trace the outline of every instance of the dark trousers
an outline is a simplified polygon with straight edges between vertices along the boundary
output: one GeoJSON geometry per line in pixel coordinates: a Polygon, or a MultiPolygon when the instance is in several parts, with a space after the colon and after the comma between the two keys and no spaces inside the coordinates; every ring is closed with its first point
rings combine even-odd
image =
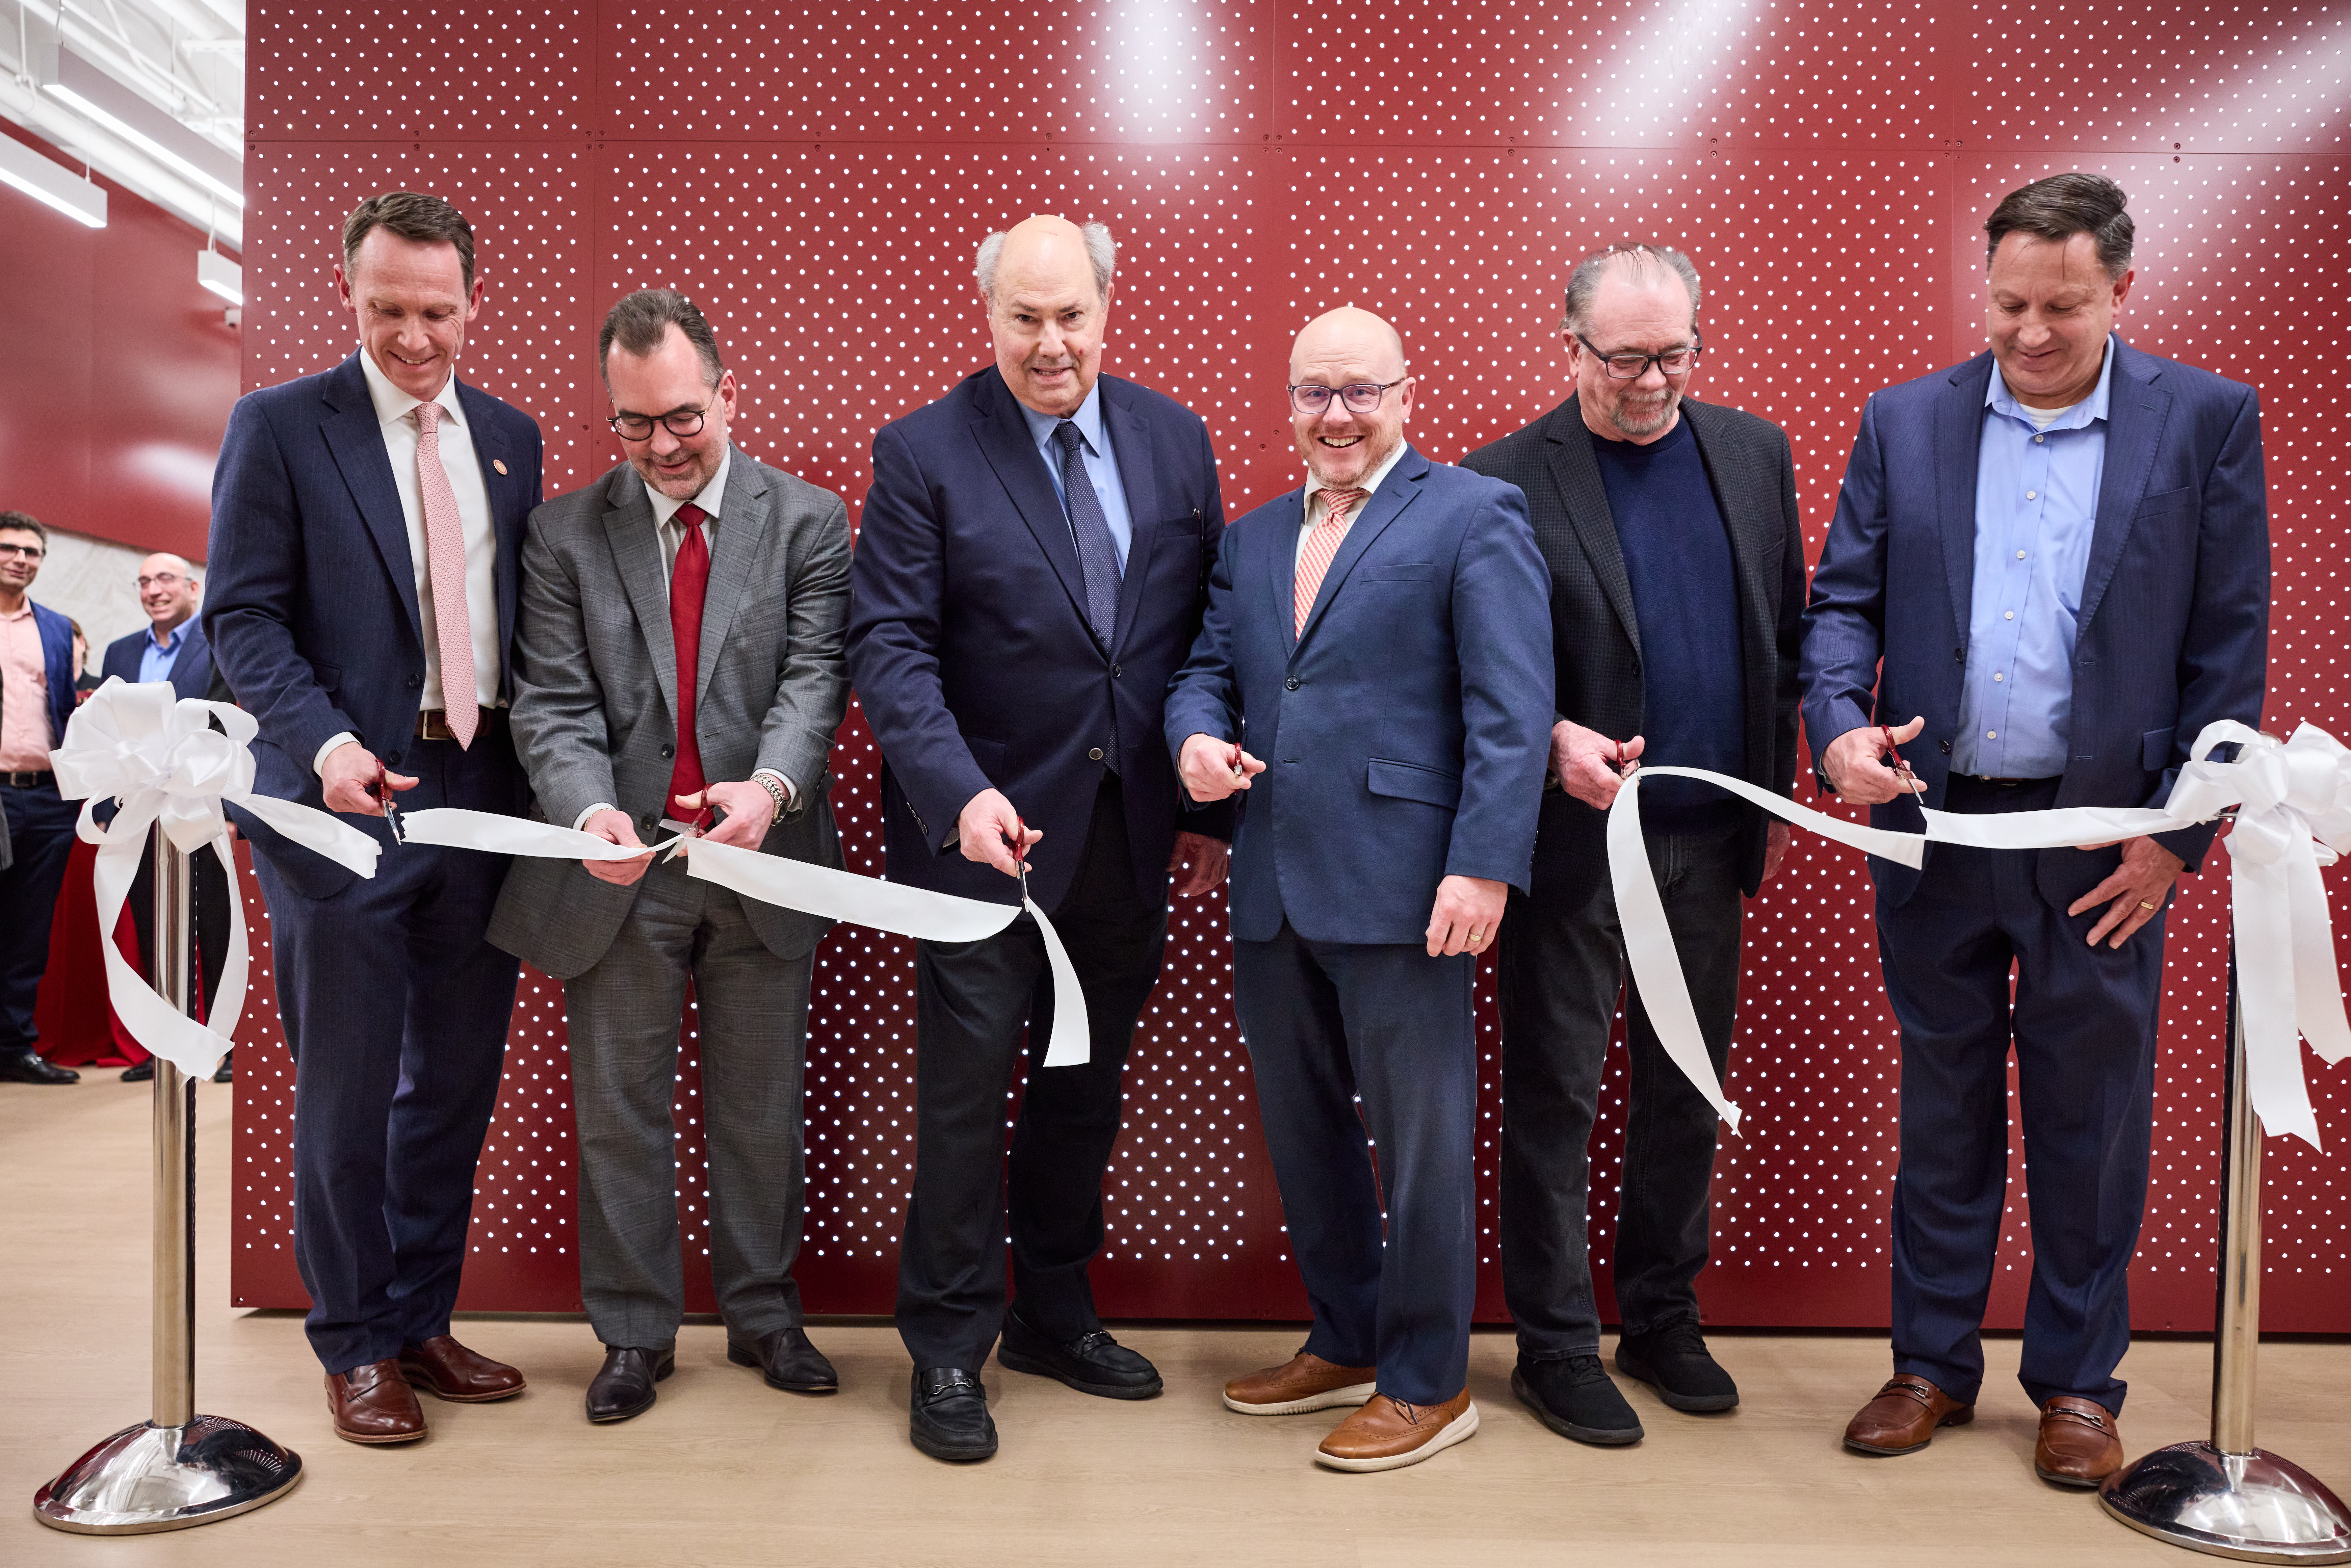
{"type": "Polygon", "coordinates": [[[39,985],[47,962],[55,909],[73,843],[79,803],[64,801],[52,780],[28,789],[0,785],[0,810],[5,810],[14,860],[0,874],[0,1054],[35,1050],[37,1032],[35,1019],[39,985]]]}
{"type": "MultiPolygon", "coordinates": [[[[1935,846],[1913,897],[1876,915],[1886,992],[1901,1030],[1900,1155],[1893,1207],[1893,1348],[1896,1371],[1926,1377],[1958,1400],[1976,1399],[1984,1368],[1980,1335],[2003,1217],[2009,1151],[2005,1065],[2012,1045],[2017,1061],[2033,1255],[2019,1380],[2037,1405],[2057,1396],[2083,1396],[2119,1413],[2126,1385],[2112,1374],[2128,1347],[2127,1273],[2140,1229],[2147,1176],[2164,922],[2160,912],[2117,950],[2085,942],[2096,914],[2070,917],[2034,885],[2036,853],[1935,846]]],[[[2020,812],[2053,806],[2056,780],[2004,788],[1954,777],[1946,808],[1961,812],[2020,812]]]]}
{"type": "MultiPolygon", "coordinates": [[[[225,965],[232,894],[228,877],[213,850],[206,846],[191,854],[191,994],[197,1002],[193,1016],[206,1017],[225,965]]],[[[154,852],[152,838],[143,853],[126,904],[133,920],[143,973],[152,980],[155,974],[153,936],[154,852]]]]}
{"type": "MultiPolygon", "coordinates": [[[[297,1064],[295,1149],[296,1260],[311,1299],[308,1334],[322,1364],[332,1373],[397,1355],[402,1344],[446,1333],[459,1283],[477,1161],[496,1099],[519,963],[484,939],[509,859],[466,850],[387,843],[375,875],[321,900],[296,894],[266,856],[256,860],[269,915],[281,1019],[297,1064]]],[[[411,741],[401,767],[422,781],[399,798],[404,810],[444,806],[510,811],[517,794],[512,748],[502,726],[464,751],[453,741],[411,741]]],[[[341,819],[382,834],[373,822],[341,819]]]]}
{"type": "Polygon", "coordinates": [[[1475,1291],[1474,1138],[1477,1092],[1470,956],[1432,958],[1418,946],[1332,944],[1304,940],[1287,923],[1270,942],[1234,941],[1234,990],[1289,1236],[1313,1311],[1306,1351],[1343,1366],[1376,1366],[1379,1391],[1412,1404],[1442,1404],[1464,1389],[1475,1291]]]}
{"type": "Polygon", "coordinates": [[[1081,984],[1091,1026],[1090,1060],[1084,1066],[1041,1068],[1052,1021],[1051,982],[1039,927],[1026,913],[998,936],[971,944],[917,943],[916,1159],[900,1264],[896,1324],[917,1368],[956,1367],[978,1375],[1000,1332],[1006,1308],[1005,1252],[1008,1212],[1013,1290],[1023,1319],[1050,1338],[1068,1341],[1100,1327],[1086,1271],[1103,1238],[1102,1180],[1123,1119],[1122,1071],[1140,1014],[1157,981],[1165,938],[1165,894],[1145,897],[1136,888],[1119,782],[1111,776],[1097,797],[1078,873],[1061,907],[1050,912],[1081,984]],[[1029,1082],[1007,1162],[1003,1148],[1006,1092],[1026,1061],[1029,1082]]]}
{"type": "MultiPolygon", "coordinates": [[[[1499,1230],[1505,1296],[1522,1355],[1537,1360],[1598,1354],[1600,1324],[1588,1259],[1589,1145],[1619,995],[1625,999],[1630,1090],[1614,1248],[1614,1294],[1623,1332],[1635,1334],[1699,1314],[1693,1281],[1708,1260],[1711,1179],[1718,1139],[1716,1112],[1662,1049],[1636,988],[1626,985],[1623,941],[1611,886],[1604,873],[1571,894],[1536,885],[1532,897],[1513,892],[1500,936],[1498,972],[1502,1032],[1503,1123],[1499,1230]]],[[[1738,996],[1742,919],[1738,870],[1740,828],[1736,824],[1696,833],[1651,833],[1648,855],[1704,1040],[1719,1078],[1725,1071],[1738,996]]]]}

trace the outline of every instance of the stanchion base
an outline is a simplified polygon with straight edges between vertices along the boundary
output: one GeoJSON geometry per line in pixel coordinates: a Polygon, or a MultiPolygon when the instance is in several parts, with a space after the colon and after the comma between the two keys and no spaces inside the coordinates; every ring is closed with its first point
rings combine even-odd
{"type": "Polygon", "coordinates": [[[2154,1450],[2111,1476],[2100,1489],[2100,1500],[2110,1514],[2137,1531],[2191,1550],[2238,1560],[2280,1563],[2351,1563],[2351,1514],[2325,1485],[2291,1462],[2261,1449],[2242,1456],[2222,1453],[2208,1442],[2195,1441],[2154,1450]]]}
{"type": "Polygon", "coordinates": [[[290,1490],[301,1475],[300,1457],[239,1422],[201,1414],[183,1427],[162,1427],[150,1422],[120,1431],[94,1448],[37,1493],[33,1510],[39,1522],[65,1531],[93,1534],[130,1534],[169,1531],[206,1523],[259,1507],[290,1490]]]}

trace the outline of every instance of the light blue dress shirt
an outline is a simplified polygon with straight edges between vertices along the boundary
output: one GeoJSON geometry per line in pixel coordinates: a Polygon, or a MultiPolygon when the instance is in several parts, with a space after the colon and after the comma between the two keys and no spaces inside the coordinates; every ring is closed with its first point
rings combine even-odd
{"type": "Polygon", "coordinates": [[[142,639],[140,674],[141,684],[169,681],[184,639],[187,622],[183,622],[170,632],[165,642],[159,646],[154,637],[152,625],[142,639]]]}
{"type": "MultiPolygon", "coordinates": [[[[1102,421],[1099,381],[1071,419],[1077,426],[1081,439],[1081,460],[1096,492],[1115,548],[1122,574],[1126,568],[1132,538],[1132,521],[1117,463],[1102,421]]],[[[1067,517],[1068,500],[1063,487],[1061,447],[1054,435],[1063,418],[1040,413],[1022,403],[1021,408],[1067,517]]]]}
{"type": "Polygon", "coordinates": [[[1951,752],[1954,771],[1989,778],[2049,778],[2064,772],[2076,628],[2103,473],[2114,359],[2111,337],[2099,380],[2089,397],[2043,426],[2015,399],[1994,367],[1979,451],[1972,596],[1959,730],[1951,752]]]}

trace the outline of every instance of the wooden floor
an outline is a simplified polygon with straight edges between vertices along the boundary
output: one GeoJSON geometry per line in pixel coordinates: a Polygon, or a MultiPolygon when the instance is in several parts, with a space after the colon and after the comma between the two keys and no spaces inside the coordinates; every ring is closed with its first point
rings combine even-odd
{"type": "MultiPolygon", "coordinates": [[[[2016,1342],[1996,1340],[1982,1416],[1917,1457],[1869,1461],[1837,1448],[1842,1421],[1886,1374],[1884,1341],[1873,1336],[1718,1334],[1715,1348],[1743,1386],[1743,1407],[1722,1417],[1685,1417],[1629,1385],[1649,1437],[1632,1449],[1600,1451],[1553,1437],[1511,1399],[1510,1336],[1480,1333],[1470,1375],[1484,1422],[1475,1438],[1425,1465],[1388,1475],[1338,1476],[1309,1462],[1328,1415],[1256,1420],[1226,1412],[1215,1396],[1223,1377],[1288,1355],[1296,1329],[1137,1328],[1122,1333],[1167,1375],[1168,1394],[1141,1406],[1110,1402],[991,1367],[987,1382],[1004,1446],[992,1463],[956,1469],[922,1458],[904,1440],[907,1362],[886,1322],[819,1322],[812,1335],[841,1370],[843,1391],[824,1400],[781,1395],[725,1362],[721,1330],[690,1326],[655,1410],[624,1426],[591,1429],[580,1399],[600,1354],[583,1323],[502,1318],[461,1322],[460,1337],[527,1370],[530,1392],[497,1406],[427,1406],[433,1437],[401,1449],[363,1449],[333,1438],[298,1318],[225,1307],[227,1092],[201,1090],[198,1408],[244,1419],[303,1454],[306,1478],[285,1500],[249,1515],[172,1535],[101,1540],[61,1536],[36,1525],[28,1507],[36,1489],[89,1444],[147,1413],[148,1092],[104,1071],[64,1090],[0,1085],[0,1268],[9,1323],[0,1369],[0,1563],[277,1565],[928,1564],[1151,1568],[1155,1565],[1667,1564],[2183,1563],[2188,1556],[2109,1521],[2088,1495],[2045,1487],[2029,1473],[2033,1413],[2013,1384],[2016,1342]]],[[[2283,1343],[2263,1351],[2262,1443],[2351,1490],[2351,1425],[2341,1417],[2351,1346],[2283,1343]]],[[[2125,1433],[2132,1452],[2203,1433],[2210,1347],[2157,1341],[2133,1350],[2125,1433]]]]}

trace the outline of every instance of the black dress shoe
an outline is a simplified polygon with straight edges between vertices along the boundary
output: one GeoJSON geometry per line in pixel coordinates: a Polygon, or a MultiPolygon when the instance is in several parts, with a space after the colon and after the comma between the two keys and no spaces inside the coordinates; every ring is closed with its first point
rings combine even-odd
{"type": "Polygon", "coordinates": [[[1596,1355],[1580,1355],[1541,1360],[1520,1357],[1511,1377],[1512,1391],[1552,1432],[1593,1446],[1625,1446],[1641,1440],[1645,1433],[1636,1415],[1608,1375],[1596,1355]]]}
{"type": "Polygon", "coordinates": [[[607,1346],[603,1364],[590,1385],[586,1397],[586,1415],[592,1424],[627,1420],[649,1409],[656,1399],[655,1383],[669,1377],[674,1370],[674,1347],[673,1342],[655,1347],[607,1346]]]}
{"type": "Polygon", "coordinates": [[[234,1066],[234,1052],[233,1051],[225,1054],[211,1078],[212,1082],[224,1084],[233,1082],[235,1078],[234,1066]]]}
{"type": "Polygon", "coordinates": [[[1708,1352],[1698,1323],[1685,1317],[1641,1334],[1623,1336],[1615,1353],[1616,1366],[1625,1375],[1653,1386],[1660,1398],[1674,1409],[1694,1413],[1719,1412],[1734,1408],[1740,1401],[1736,1384],[1708,1352]]]}
{"type": "Polygon", "coordinates": [[[910,1439],[918,1449],[933,1458],[950,1462],[973,1462],[993,1458],[998,1447],[997,1430],[987,1407],[984,1387],[975,1375],[959,1368],[918,1369],[913,1376],[910,1401],[910,1439]]]}
{"type": "Polygon", "coordinates": [[[730,1328],[727,1338],[727,1357],[734,1364],[760,1367],[768,1385],[787,1391],[808,1394],[836,1393],[840,1383],[832,1364],[811,1344],[802,1328],[791,1327],[761,1336],[739,1335],[730,1328]]]}
{"type": "Polygon", "coordinates": [[[1080,1392],[1117,1399],[1144,1399],[1161,1394],[1164,1382],[1151,1363],[1139,1354],[1118,1344],[1108,1332],[1097,1329],[1070,1341],[1054,1341],[1028,1323],[1016,1308],[1007,1315],[998,1353],[998,1362],[1008,1369],[1053,1378],[1080,1392]]]}
{"type": "Polygon", "coordinates": [[[120,1074],[120,1081],[125,1082],[152,1082],[155,1075],[154,1058],[151,1058],[129,1068],[120,1074]]]}
{"type": "Polygon", "coordinates": [[[78,1082],[79,1072],[57,1066],[28,1048],[0,1054],[0,1082],[44,1084],[66,1084],[78,1082]]]}

